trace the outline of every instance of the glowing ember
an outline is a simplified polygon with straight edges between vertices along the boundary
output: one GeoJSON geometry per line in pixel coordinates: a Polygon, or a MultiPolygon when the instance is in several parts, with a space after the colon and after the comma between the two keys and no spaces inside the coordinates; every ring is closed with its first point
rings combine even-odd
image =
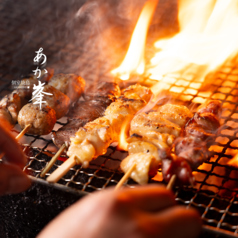
{"type": "Polygon", "coordinates": [[[122,63],[118,68],[114,69],[111,73],[118,76],[120,79],[124,80],[128,80],[130,76],[131,73],[143,74],[144,72],[145,65],[144,60],[144,50],[148,28],[153,14],[157,4],[158,0],[150,0],[146,2],[144,7],[140,15],[136,26],[133,33],[128,51],[122,63]]]}
{"type": "Polygon", "coordinates": [[[231,159],[228,163],[228,165],[235,166],[233,167],[238,167],[238,154],[236,154],[233,159],[231,159]]]}

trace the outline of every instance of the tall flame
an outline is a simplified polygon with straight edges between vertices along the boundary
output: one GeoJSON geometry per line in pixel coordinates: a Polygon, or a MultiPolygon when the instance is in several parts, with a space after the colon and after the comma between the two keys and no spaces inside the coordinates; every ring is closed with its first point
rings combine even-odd
{"type": "Polygon", "coordinates": [[[204,78],[207,73],[215,69],[225,61],[229,57],[234,55],[238,50],[238,33],[235,29],[238,24],[238,2],[233,0],[209,0],[205,1],[195,0],[181,0],[179,6],[179,14],[180,32],[172,38],[164,40],[160,40],[155,43],[155,47],[159,50],[151,60],[151,64],[152,68],[148,71],[150,78],[160,80],[163,75],[181,70],[191,63],[205,67],[200,77],[204,78]]]}
{"type": "Polygon", "coordinates": [[[146,41],[146,37],[149,25],[157,4],[159,0],[148,0],[145,4],[141,13],[131,38],[129,48],[125,57],[123,61],[119,67],[111,71],[112,74],[117,75],[120,79],[124,80],[128,80],[130,76],[131,73],[143,74],[144,72],[145,65],[144,60],[144,49],[146,41]]]}
{"type": "Polygon", "coordinates": [[[166,77],[173,77],[173,74],[193,65],[197,66],[197,71],[196,76],[198,81],[203,82],[207,74],[214,70],[230,57],[233,57],[238,51],[238,32],[236,28],[238,25],[238,0],[208,0],[204,1],[198,0],[179,0],[179,12],[178,17],[180,29],[179,33],[168,39],[161,39],[154,43],[156,51],[154,55],[151,59],[150,65],[144,65],[144,50],[147,32],[151,18],[156,6],[157,1],[149,0],[146,3],[142,11],[132,36],[129,48],[125,58],[120,66],[111,72],[119,77],[123,80],[129,79],[130,75],[135,73],[144,74],[152,79],[160,81],[160,83],[152,88],[154,93],[159,93],[159,88],[168,87],[166,77]]]}

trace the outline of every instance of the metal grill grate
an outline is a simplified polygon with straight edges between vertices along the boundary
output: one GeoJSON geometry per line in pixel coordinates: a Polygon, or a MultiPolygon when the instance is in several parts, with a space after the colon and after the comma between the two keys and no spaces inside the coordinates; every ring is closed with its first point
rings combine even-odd
{"type": "MultiPolygon", "coordinates": [[[[206,91],[201,91],[202,82],[196,78],[199,68],[193,65],[188,66],[184,71],[177,74],[168,75],[161,80],[176,101],[183,102],[187,105],[201,103],[208,99],[218,99],[222,101],[224,110],[221,119],[223,126],[214,144],[211,149],[215,154],[196,171],[196,187],[175,188],[176,200],[186,206],[198,209],[205,224],[238,234],[238,200],[237,196],[238,174],[237,169],[226,164],[238,150],[238,57],[226,62],[216,72],[209,76],[211,83],[206,91]]],[[[47,54],[50,66],[57,71],[66,72],[80,72],[86,78],[88,83],[105,74],[114,62],[104,64],[105,61],[97,56],[97,47],[90,47],[90,44],[84,46],[78,36],[63,37],[66,31],[68,36],[71,28],[65,28],[69,14],[73,15],[83,2],[78,1],[78,5],[73,1],[69,3],[75,7],[64,12],[65,6],[59,6],[56,1],[51,1],[50,9],[56,9],[54,13],[49,14],[49,10],[45,7],[46,1],[41,1],[37,4],[32,4],[26,0],[28,8],[21,8],[22,3],[6,1],[5,5],[0,5],[0,18],[2,23],[0,28],[1,42],[0,73],[1,78],[0,85],[0,97],[8,94],[11,90],[11,80],[31,71],[31,65],[35,50],[42,46],[47,54]],[[57,24],[49,31],[45,31],[45,27],[52,22],[57,24]],[[32,31],[32,26],[43,20],[42,26],[32,31]],[[76,62],[77,67],[72,67],[69,62],[76,62]],[[30,13],[25,14],[30,9],[30,13]],[[37,9],[41,9],[40,14],[37,9]],[[20,20],[16,24],[16,19],[20,20]],[[10,34],[13,30],[15,34],[10,34]],[[8,35],[8,39],[3,37],[8,35]],[[57,14],[61,15],[60,19],[57,14]]],[[[68,187],[88,192],[99,190],[117,183],[123,175],[119,168],[121,160],[127,156],[127,152],[122,152],[111,146],[106,154],[91,162],[88,170],[77,165],[58,182],[68,187]]],[[[41,172],[56,151],[56,149],[49,136],[35,136],[26,134],[20,141],[29,160],[27,166],[23,169],[38,179],[41,172]]],[[[61,165],[65,157],[63,156],[56,163],[47,175],[61,165]]],[[[56,123],[55,130],[66,123],[66,117],[56,123]]],[[[134,186],[134,182],[130,179],[127,186],[134,186]]],[[[151,81],[146,78],[144,84],[151,84],[151,81]]],[[[15,126],[15,132],[20,131],[19,127],[15,126]]],[[[77,27],[76,23],[71,27],[77,27]]]]}
{"type": "MultiPolygon", "coordinates": [[[[187,99],[185,104],[195,103],[204,101],[208,98],[222,100],[224,110],[221,118],[223,125],[221,130],[217,137],[216,142],[209,148],[215,153],[212,157],[200,167],[196,171],[195,175],[197,184],[193,187],[175,188],[176,200],[180,203],[189,207],[194,207],[200,211],[203,221],[208,225],[227,230],[237,233],[238,205],[237,193],[238,177],[237,169],[227,165],[227,163],[237,151],[238,141],[238,100],[235,100],[238,88],[236,77],[238,78],[237,69],[234,65],[234,58],[232,65],[227,61],[213,76],[214,79],[209,87],[212,91],[205,94],[198,89],[201,83],[192,78],[186,80],[186,71],[182,72],[178,77],[166,76],[163,80],[168,84],[168,91],[179,91],[179,93],[172,93],[178,102],[187,99]]],[[[121,160],[127,156],[127,152],[118,151],[116,148],[111,146],[105,155],[99,157],[90,163],[90,168],[84,169],[78,165],[71,169],[58,183],[79,190],[90,192],[103,189],[109,186],[115,185],[123,175],[119,168],[121,160]]],[[[49,153],[52,154],[55,148],[51,140],[50,136],[38,136],[26,135],[22,140],[25,152],[28,155],[29,161],[25,169],[29,174],[37,178],[50,159],[49,153]]],[[[56,163],[47,175],[48,175],[64,162],[65,157],[63,156],[56,163]]],[[[66,123],[66,117],[57,123],[56,128],[66,123]]],[[[135,183],[130,179],[127,186],[133,186],[135,183]]]]}

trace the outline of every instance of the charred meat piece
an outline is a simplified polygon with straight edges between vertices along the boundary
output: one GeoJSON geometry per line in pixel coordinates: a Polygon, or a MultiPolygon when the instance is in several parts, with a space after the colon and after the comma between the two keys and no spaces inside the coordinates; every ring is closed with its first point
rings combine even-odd
{"type": "Polygon", "coordinates": [[[81,77],[77,75],[73,74],[57,74],[51,78],[48,84],[52,86],[60,91],[66,95],[70,98],[71,103],[75,102],[76,100],[80,98],[80,97],[84,91],[85,85],[85,80],[81,77]]]}
{"type": "Polygon", "coordinates": [[[183,158],[179,157],[174,157],[170,156],[165,159],[162,160],[162,172],[165,182],[169,182],[172,176],[172,175],[176,175],[176,180],[177,184],[182,185],[190,185],[194,184],[194,178],[192,174],[192,170],[190,166],[187,161],[183,158]]]}
{"type": "Polygon", "coordinates": [[[79,128],[84,126],[88,121],[89,123],[89,119],[82,120],[80,119],[71,119],[68,124],[62,127],[56,132],[52,132],[52,139],[55,145],[59,148],[65,143],[68,144],[70,144],[70,137],[74,136],[77,131],[79,128]]]}
{"type": "Polygon", "coordinates": [[[15,124],[17,121],[18,114],[22,106],[21,103],[21,99],[19,95],[15,92],[14,92],[10,94],[5,96],[0,102],[0,108],[4,108],[8,110],[11,116],[13,124],[15,124]]]}
{"type": "Polygon", "coordinates": [[[5,108],[0,108],[0,119],[4,119],[3,120],[8,122],[9,124],[9,126],[10,128],[14,126],[14,123],[11,116],[10,112],[5,108]]]}
{"type": "Polygon", "coordinates": [[[31,126],[30,130],[29,128],[29,133],[37,135],[45,135],[51,132],[55,124],[56,120],[56,115],[55,110],[50,107],[47,105],[43,104],[41,110],[39,106],[39,105],[29,103],[24,106],[20,111],[18,117],[18,122],[23,130],[29,123],[31,126]]]}
{"type": "Polygon", "coordinates": [[[211,113],[215,115],[215,116],[219,116],[221,112],[221,102],[218,100],[212,100],[208,101],[203,104],[197,109],[197,113],[211,113]]]}
{"type": "Polygon", "coordinates": [[[140,113],[135,116],[131,122],[131,126],[130,131],[131,135],[127,142],[129,143],[128,148],[129,156],[122,161],[121,168],[125,174],[131,166],[127,165],[137,164],[131,176],[135,181],[141,184],[147,182],[150,176],[154,174],[155,169],[158,168],[162,161],[168,158],[170,153],[170,149],[175,139],[176,138],[181,135],[183,129],[188,120],[193,116],[187,107],[183,106],[175,105],[171,104],[167,104],[162,106],[155,111],[147,113],[140,113]],[[142,170],[141,168],[144,162],[144,167],[142,170]],[[143,161],[143,154],[145,158],[143,161]]]}
{"type": "Polygon", "coordinates": [[[201,164],[205,161],[206,161],[208,157],[207,144],[205,141],[199,141],[195,139],[197,138],[191,137],[185,137],[183,138],[178,138],[175,142],[175,154],[178,155],[186,160],[189,164],[193,170],[195,169],[201,164]]]}
{"type": "Polygon", "coordinates": [[[121,128],[121,126],[125,121],[134,116],[136,112],[143,108],[148,102],[141,98],[151,98],[152,93],[149,89],[140,85],[134,85],[129,88],[129,92],[131,89],[131,94],[128,93],[127,96],[122,96],[118,98],[115,102],[111,103],[106,110],[104,116],[86,124],[83,128],[79,128],[75,135],[75,137],[71,138],[71,143],[69,149],[67,153],[67,156],[76,155],[76,162],[81,164],[85,167],[87,167],[90,161],[94,158],[102,154],[106,153],[108,147],[111,143],[119,140],[119,136],[121,128]]]}
{"type": "Polygon", "coordinates": [[[92,121],[99,117],[103,116],[106,109],[115,98],[118,95],[120,95],[120,89],[117,84],[113,83],[102,83],[100,87],[99,93],[100,91],[98,98],[95,93],[95,99],[84,101],[78,101],[70,111],[69,110],[68,116],[69,124],[62,127],[56,132],[52,133],[53,141],[57,147],[61,147],[65,142],[70,143],[70,137],[74,137],[79,128],[84,126],[88,122],[92,121]],[[104,88],[105,92],[102,91],[104,88]]]}
{"type": "MultiPolygon", "coordinates": [[[[179,164],[186,163],[194,170],[195,169],[208,159],[209,155],[208,149],[212,141],[214,141],[215,133],[220,125],[218,118],[217,118],[221,110],[221,102],[214,100],[216,101],[209,101],[199,107],[193,118],[188,122],[185,128],[185,137],[179,138],[174,142],[175,153],[177,157],[178,157],[180,161],[185,160],[179,164]]],[[[171,167],[174,167],[173,163],[177,163],[171,160],[171,167]]],[[[172,169],[168,170],[171,174],[172,169]]],[[[165,172],[164,177],[168,176],[165,172]]],[[[176,169],[173,173],[177,173],[176,169]]],[[[185,181],[181,180],[182,184],[185,181]]]]}
{"type": "Polygon", "coordinates": [[[99,83],[99,85],[95,87],[91,87],[86,89],[84,96],[85,100],[101,100],[105,102],[110,104],[111,101],[114,101],[115,98],[120,96],[120,90],[119,86],[115,83],[109,82],[101,82],[103,83],[99,83]]]}
{"type": "Polygon", "coordinates": [[[193,118],[186,126],[185,129],[185,136],[187,137],[191,136],[197,139],[198,140],[203,141],[208,140],[208,138],[214,137],[214,133],[212,133],[209,131],[207,131],[198,124],[196,122],[193,118]]]}
{"type": "Polygon", "coordinates": [[[57,131],[52,133],[52,138],[55,145],[59,148],[66,142],[69,144],[70,142],[70,137],[73,137],[79,128],[82,127],[88,122],[92,121],[101,116],[102,116],[107,106],[107,104],[101,101],[91,100],[93,101],[86,101],[78,102],[70,112],[68,115],[69,117],[69,123],[66,125],[62,127],[57,131]]]}
{"type": "Polygon", "coordinates": [[[74,120],[78,118],[84,120],[93,120],[101,116],[103,116],[105,110],[108,105],[106,102],[97,100],[91,100],[87,101],[78,101],[74,106],[69,112],[68,114],[69,120],[74,120]]]}

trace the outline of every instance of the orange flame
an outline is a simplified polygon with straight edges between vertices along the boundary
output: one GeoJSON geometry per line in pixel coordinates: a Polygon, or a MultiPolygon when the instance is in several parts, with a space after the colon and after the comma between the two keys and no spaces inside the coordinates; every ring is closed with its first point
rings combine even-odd
{"type": "Polygon", "coordinates": [[[238,154],[236,154],[228,163],[228,165],[235,166],[233,167],[238,167],[238,154]]]}
{"type": "Polygon", "coordinates": [[[150,78],[160,80],[164,75],[181,70],[190,64],[195,64],[199,66],[203,66],[203,72],[199,77],[203,79],[206,74],[221,65],[226,59],[238,52],[238,33],[234,31],[235,28],[238,23],[238,5],[237,1],[229,0],[220,0],[216,1],[212,0],[203,1],[197,0],[181,0],[179,6],[179,14],[180,32],[172,38],[164,40],[160,40],[155,43],[155,47],[159,50],[151,60],[151,64],[152,68],[148,71],[150,78]]]}
{"type": "Polygon", "coordinates": [[[129,131],[131,119],[134,117],[130,116],[132,117],[126,119],[123,123],[121,127],[119,138],[118,144],[117,148],[120,150],[128,151],[127,147],[128,147],[127,139],[129,135],[129,131]]]}
{"type": "Polygon", "coordinates": [[[146,39],[146,37],[149,25],[157,4],[159,0],[148,0],[145,4],[141,13],[131,38],[130,45],[126,55],[123,61],[119,67],[111,71],[111,73],[117,76],[122,80],[128,80],[130,76],[131,73],[143,74],[144,72],[145,65],[144,60],[144,50],[146,39]]]}
{"type": "Polygon", "coordinates": [[[180,32],[168,39],[161,39],[154,43],[156,51],[150,62],[150,65],[144,65],[144,50],[147,32],[152,15],[154,13],[157,1],[147,1],[142,11],[132,36],[129,48],[125,58],[121,65],[110,72],[123,80],[129,79],[130,75],[136,73],[145,75],[154,80],[160,81],[159,84],[151,88],[154,94],[158,93],[163,89],[169,88],[170,84],[167,81],[171,79],[175,75],[187,68],[195,67],[195,73],[197,81],[201,84],[204,80],[207,74],[218,68],[224,61],[235,55],[238,51],[238,31],[235,30],[238,23],[238,2],[233,0],[209,0],[205,1],[197,0],[179,0],[179,12],[178,17],[180,28],[180,32]]]}

